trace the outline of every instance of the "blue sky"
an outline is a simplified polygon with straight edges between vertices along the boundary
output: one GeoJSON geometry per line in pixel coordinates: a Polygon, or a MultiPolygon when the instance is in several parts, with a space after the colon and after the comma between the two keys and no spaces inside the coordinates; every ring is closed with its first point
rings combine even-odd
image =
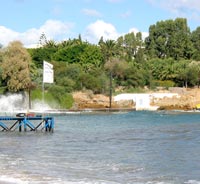
{"type": "Polygon", "coordinates": [[[123,35],[132,31],[136,32],[138,31],[142,32],[144,37],[148,35],[148,30],[150,25],[154,24],[158,21],[172,19],[179,17],[187,18],[189,28],[190,26],[191,31],[196,29],[200,24],[200,0],[5,0],[7,1],[2,0],[0,7],[0,44],[7,45],[10,41],[19,40],[27,47],[35,46],[38,42],[41,34],[44,32],[48,39],[52,39],[56,41],[66,40],[76,38],[81,34],[83,40],[87,40],[91,43],[97,43],[100,37],[102,36],[106,39],[115,39],[122,35],[123,35]]]}

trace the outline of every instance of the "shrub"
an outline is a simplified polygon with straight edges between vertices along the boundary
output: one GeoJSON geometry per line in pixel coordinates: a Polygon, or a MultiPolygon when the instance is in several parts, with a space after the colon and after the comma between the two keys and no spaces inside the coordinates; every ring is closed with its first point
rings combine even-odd
{"type": "Polygon", "coordinates": [[[48,91],[58,103],[61,109],[62,108],[68,108],[72,107],[73,103],[73,98],[72,96],[65,87],[61,86],[53,85],[55,86],[50,87],[48,91]]]}
{"type": "Polygon", "coordinates": [[[154,86],[159,87],[167,87],[165,88],[174,87],[175,86],[175,82],[174,82],[170,80],[160,81],[162,80],[155,80],[154,82],[153,80],[154,86]]]}

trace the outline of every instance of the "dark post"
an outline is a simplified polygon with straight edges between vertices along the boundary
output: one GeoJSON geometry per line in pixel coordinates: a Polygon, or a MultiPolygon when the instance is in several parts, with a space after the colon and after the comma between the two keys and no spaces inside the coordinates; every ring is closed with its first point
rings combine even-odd
{"type": "Polygon", "coordinates": [[[112,72],[110,72],[110,88],[109,101],[109,108],[112,108],[112,72]]]}
{"type": "Polygon", "coordinates": [[[29,105],[29,109],[31,109],[31,90],[29,88],[28,92],[29,98],[29,103],[28,101],[29,105]]]}
{"type": "Polygon", "coordinates": [[[22,124],[21,126],[21,119],[19,122],[19,132],[23,131],[22,130],[22,126],[21,128],[22,124]]]}

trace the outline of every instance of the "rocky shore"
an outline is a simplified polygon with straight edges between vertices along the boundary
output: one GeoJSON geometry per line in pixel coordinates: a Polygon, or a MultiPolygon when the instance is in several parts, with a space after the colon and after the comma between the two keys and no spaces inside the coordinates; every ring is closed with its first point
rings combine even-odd
{"type": "MultiPolygon", "coordinates": [[[[151,96],[149,103],[151,108],[152,107],[157,107],[154,109],[163,110],[193,110],[197,104],[200,104],[200,89],[198,88],[190,89],[192,88],[169,88],[168,90],[164,90],[160,89],[156,91],[148,91],[144,94],[149,94],[147,95],[151,96]],[[176,95],[169,96],[171,95],[166,96],[162,94],[176,94],[176,95]],[[157,94],[161,94],[156,96],[157,95],[152,95],[156,93],[157,94]]],[[[96,109],[100,109],[98,110],[109,108],[109,97],[100,94],[96,95],[91,92],[92,91],[88,91],[86,92],[77,92],[73,93],[74,103],[72,110],[77,110],[92,109],[90,110],[96,109]]],[[[116,101],[114,96],[113,95],[112,102],[112,108],[115,109],[136,109],[136,101],[133,100],[128,98],[126,99],[116,101]]]]}

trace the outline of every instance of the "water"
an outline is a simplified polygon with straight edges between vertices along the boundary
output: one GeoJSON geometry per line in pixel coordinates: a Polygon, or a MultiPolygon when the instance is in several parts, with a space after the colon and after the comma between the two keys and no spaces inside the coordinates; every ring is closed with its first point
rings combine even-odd
{"type": "Polygon", "coordinates": [[[9,132],[0,132],[0,183],[41,184],[140,184],[200,184],[200,114],[160,112],[129,112],[131,113],[119,114],[83,115],[83,114],[59,116],[55,116],[56,125],[54,133],[30,132],[9,132]]]}

